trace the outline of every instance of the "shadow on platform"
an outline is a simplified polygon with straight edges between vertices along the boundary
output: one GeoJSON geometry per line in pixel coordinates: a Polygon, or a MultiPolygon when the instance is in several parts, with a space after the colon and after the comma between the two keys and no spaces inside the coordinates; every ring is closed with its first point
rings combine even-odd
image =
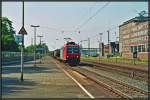
{"type": "MultiPolygon", "coordinates": [[[[58,73],[61,71],[57,70],[57,68],[48,66],[37,66],[39,65],[35,66],[31,65],[26,65],[25,67],[24,65],[23,72],[26,73],[31,73],[29,74],[36,73],[58,73]]],[[[16,73],[20,73],[21,67],[19,66],[3,66],[2,69],[2,74],[7,74],[16,73]]]]}
{"type": "Polygon", "coordinates": [[[7,95],[10,93],[15,92],[21,92],[22,91],[31,89],[32,87],[29,88],[28,86],[33,86],[37,84],[33,81],[29,80],[25,80],[21,82],[20,79],[16,78],[3,77],[2,80],[2,87],[1,85],[2,90],[1,93],[2,91],[2,96],[7,95]]]}

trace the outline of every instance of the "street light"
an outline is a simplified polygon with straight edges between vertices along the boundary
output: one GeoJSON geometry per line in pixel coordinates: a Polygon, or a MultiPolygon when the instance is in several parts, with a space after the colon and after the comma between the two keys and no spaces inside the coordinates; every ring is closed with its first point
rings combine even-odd
{"type": "Polygon", "coordinates": [[[41,26],[37,25],[38,26],[32,25],[31,25],[31,27],[34,27],[34,66],[36,66],[36,28],[41,26]]]}

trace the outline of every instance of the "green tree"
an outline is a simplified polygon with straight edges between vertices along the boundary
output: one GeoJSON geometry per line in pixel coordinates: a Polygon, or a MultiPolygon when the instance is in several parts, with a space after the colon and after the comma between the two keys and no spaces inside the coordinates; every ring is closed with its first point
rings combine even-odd
{"type": "Polygon", "coordinates": [[[2,44],[2,51],[19,51],[19,44],[16,43],[15,40],[13,33],[14,32],[14,28],[12,26],[12,21],[11,21],[6,17],[1,17],[2,25],[2,32],[1,30],[2,34],[1,38],[2,44]]]}
{"type": "MultiPolygon", "coordinates": [[[[37,50],[38,48],[45,48],[47,53],[48,51],[49,53],[48,45],[47,47],[46,43],[44,43],[36,45],[37,50]]],[[[31,52],[29,53],[34,52],[34,45],[30,45],[25,48],[25,52],[31,52]]],[[[39,51],[35,51],[37,52],[39,51]]]]}
{"type": "Polygon", "coordinates": [[[26,47],[24,51],[26,52],[33,53],[34,49],[34,46],[32,45],[30,45],[26,47]]]}

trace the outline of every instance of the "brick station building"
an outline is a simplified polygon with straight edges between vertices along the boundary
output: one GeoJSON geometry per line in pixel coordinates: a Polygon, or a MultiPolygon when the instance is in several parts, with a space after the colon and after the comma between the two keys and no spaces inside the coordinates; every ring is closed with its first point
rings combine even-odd
{"type": "Polygon", "coordinates": [[[141,17],[136,17],[129,20],[125,22],[121,25],[119,27],[119,50],[123,57],[128,58],[132,58],[133,56],[133,52],[137,51],[137,58],[142,60],[145,59],[147,60],[148,58],[148,17],[144,17],[145,16],[141,17]]]}

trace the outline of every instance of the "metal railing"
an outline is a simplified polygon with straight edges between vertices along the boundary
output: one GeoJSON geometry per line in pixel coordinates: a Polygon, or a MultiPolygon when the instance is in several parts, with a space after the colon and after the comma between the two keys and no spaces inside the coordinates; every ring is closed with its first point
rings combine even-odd
{"type": "MultiPolygon", "coordinates": [[[[21,53],[19,52],[11,52],[3,51],[1,55],[2,60],[1,58],[2,61],[2,65],[12,64],[16,63],[20,63],[21,59],[21,53]]],[[[28,61],[32,61],[34,57],[34,54],[32,53],[24,53],[24,62],[28,61]]],[[[39,59],[39,54],[38,55],[37,53],[36,58],[39,59]]]]}

